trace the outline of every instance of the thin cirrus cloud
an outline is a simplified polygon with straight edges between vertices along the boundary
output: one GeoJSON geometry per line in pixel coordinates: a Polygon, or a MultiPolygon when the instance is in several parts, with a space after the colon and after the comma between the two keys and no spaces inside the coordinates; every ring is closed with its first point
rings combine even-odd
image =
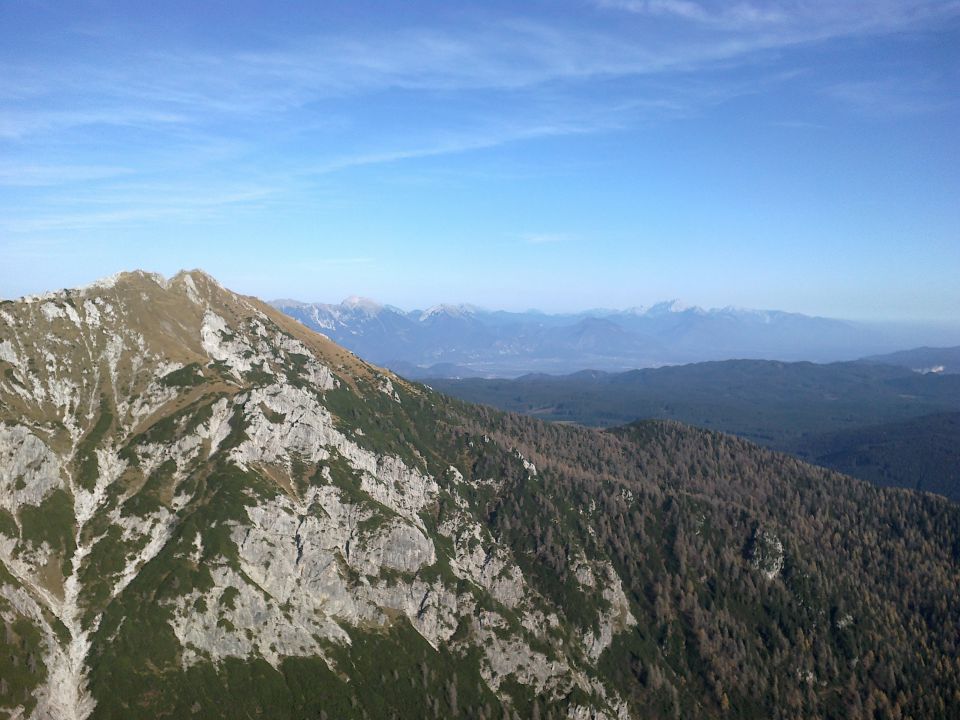
{"type": "Polygon", "coordinates": [[[957,100],[944,100],[922,82],[907,83],[890,79],[849,82],[832,84],[824,88],[824,94],[839,104],[865,116],[883,118],[911,116],[932,112],[957,104],[957,100]]]}
{"type": "Polygon", "coordinates": [[[0,164],[0,186],[17,187],[45,187],[69,183],[108,179],[131,174],[133,170],[127,167],[100,165],[60,165],[52,164],[38,165],[25,162],[17,164],[8,162],[0,164]]]}
{"type": "Polygon", "coordinates": [[[727,31],[778,31],[782,33],[800,32],[823,36],[835,36],[900,30],[960,14],[960,4],[953,0],[869,0],[865,2],[849,2],[842,0],[812,0],[800,3],[795,0],[763,3],[683,0],[594,0],[598,7],[625,11],[640,15],[663,17],[692,22],[710,28],[727,31]]]}
{"type": "Polygon", "coordinates": [[[67,207],[57,207],[56,196],[45,210],[29,208],[22,212],[9,214],[0,221],[0,232],[16,235],[86,230],[110,226],[137,224],[160,221],[176,221],[193,223],[214,219],[239,207],[249,207],[253,204],[270,200],[276,193],[276,189],[263,187],[232,188],[222,187],[195,187],[191,189],[184,185],[157,187],[153,192],[126,192],[118,189],[113,196],[105,197],[103,193],[61,199],[67,207]]]}
{"type": "MultiPolygon", "coordinates": [[[[473,32],[403,31],[381,38],[347,39],[313,38],[267,53],[238,52],[226,58],[197,53],[147,53],[129,64],[74,68],[83,78],[83,97],[74,96],[79,81],[68,72],[50,72],[48,85],[37,83],[38,69],[18,67],[24,78],[33,79],[18,89],[15,73],[3,82],[3,97],[18,99],[0,117],[0,136],[12,142],[63,136],[72,129],[110,126],[145,129],[164,138],[168,153],[182,147],[184,156],[198,158],[196,132],[227,126],[208,141],[231,144],[225,133],[234,132],[233,153],[241,155],[256,148],[237,127],[259,125],[287,115],[287,133],[316,122],[299,111],[312,102],[380,92],[385,90],[463,92],[479,89],[511,93],[560,80],[570,86],[568,91],[512,98],[518,109],[510,119],[509,105],[497,104],[469,120],[473,128],[457,131],[429,128],[425,137],[393,138],[393,147],[361,148],[288,169],[294,177],[327,174],[350,168],[467,152],[533,139],[604,131],[626,127],[640,115],[675,114],[737,94],[737,89],[680,80],[646,90],[648,97],[582,102],[575,85],[595,78],[642,74],[654,78],[674,67],[684,67],[704,55],[687,51],[655,52],[595,33],[567,33],[543,24],[512,22],[495,31],[487,27],[473,32]],[[24,97],[49,106],[20,109],[24,97]]],[[[40,173],[31,163],[16,171],[0,173],[0,183],[29,185],[55,184],[56,172],[40,173]]],[[[65,165],[59,180],[64,183],[110,176],[113,168],[88,166],[82,173],[65,165]]],[[[719,55],[735,54],[736,48],[727,45],[719,55]]]]}
{"type": "Polygon", "coordinates": [[[678,61],[664,54],[643,51],[627,43],[612,43],[610,38],[585,34],[577,38],[547,27],[524,24],[492,31],[444,33],[424,30],[401,31],[381,38],[312,38],[267,52],[239,52],[225,58],[196,53],[154,54],[122,67],[79,68],[76,73],[83,76],[83,97],[74,97],[78,78],[51,71],[49,84],[34,91],[33,101],[43,100],[49,107],[34,110],[5,112],[0,127],[0,135],[12,138],[53,132],[73,126],[104,124],[153,126],[190,123],[204,125],[223,117],[254,121],[301,109],[312,102],[376,93],[387,90],[456,92],[473,90],[514,91],[555,81],[573,82],[594,77],[657,72],[678,61]]]}
{"type": "Polygon", "coordinates": [[[414,145],[404,148],[341,155],[321,163],[303,166],[296,170],[295,174],[306,176],[331,174],[346,169],[373,165],[390,164],[407,160],[427,158],[493,148],[512,143],[533,139],[591,133],[604,129],[608,130],[623,126],[626,121],[625,112],[642,104],[635,104],[605,107],[602,113],[581,113],[577,115],[570,111],[562,118],[556,113],[537,122],[515,123],[498,122],[457,133],[443,132],[421,145],[414,145]]]}
{"type": "Polygon", "coordinates": [[[725,4],[710,9],[706,4],[689,0],[598,0],[597,4],[603,7],[619,9],[639,14],[668,17],[694,21],[712,25],[741,28],[747,26],[765,25],[783,23],[788,17],[786,11],[767,6],[763,7],[747,3],[725,4]]]}
{"type": "MultiPolygon", "coordinates": [[[[394,138],[390,148],[360,148],[306,164],[302,174],[326,174],[346,168],[457,153],[541,137],[611,130],[637,119],[637,115],[606,108],[619,104],[583,96],[591,83],[618,78],[644,78],[651,81],[642,99],[644,114],[685,112],[743,91],[718,78],[699,86],[684,74],[747,60],[755,53],[839,36],[895,30],[959,13],[960,3],[875,0],[869,3],[711,3],[682,0],[596,0],[601,9],[676,20],[673,33],[574,30],[549,22],[511,19],[456,28],[399,28],[387,34],[310,36],[256,51],[239,48],[225,54],[157,49],[131,56],[128,62],[80,64],[55,68],[20,63],[10,67],[0,87],[0,138],[13,142],[57,138],[77,128],[101,127],[141,128],[165,138],[168,145],[186,144],[184,134],[204,130],[239,137],[238,152],[256,151],[259,142],[242,131],[284,117],[288,133],[316,121],[305,109],[317,102],[332,107],[341,99],[385,92],[508,93],[510,102],[489,101],[472,123],[476,128],[451,140],[440,136],[394,138]],[[516,105],[512,127],[496,127],[494,120],[509,112],[516,105]],[[557,122],[556,116],[574,117],[574,121],[557,122]],[[670,83],[654,84],[659,77],[669,77],[670,83]]],[[[866,108],[870,98],[839,86],[827,94],[866,108]]],[[[639,106],[636,87],[625,93],[639,106]]]]}
{"type": "Polygon", "coordinates": [[[0,120],[0,135],[15,138],[77,126],[99,124],[157,126],[191,123],[204,124],[223,116],[254,119],[296,110],[314,101],[374,93],[390,89],[409,91],[519,90],[557,82],[577,84],[604,77],[649,76],[692,70],[748,57],[756,52],[848,35],[890,31],[959,14],[960,6],[956,2],[786,3],[764,7],[744,3],[709,5],[682,0],[601,0],[600,7],[679,20],[671,33],[574,30],[542,21],[514,20],[454,29],[402,28],[385,35],[306,37],[260,51],[238,49],[223,56],[193,51],[139,53],[124,63],[51,68],[13,65],[0,86],[0,96],[18,103],[41,99],[49,107],[26,112],[8,109],[0,120]],[[58,96],[68,107],[57,107],[58,96]]]}

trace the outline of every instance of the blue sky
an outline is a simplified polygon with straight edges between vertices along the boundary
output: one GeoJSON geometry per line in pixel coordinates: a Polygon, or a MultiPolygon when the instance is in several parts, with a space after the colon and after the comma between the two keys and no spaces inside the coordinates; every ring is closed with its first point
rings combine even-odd
{"type": "Polygon", "coordinates": [[[356,293],[408,308],[443,302],[468,302],[496,308],[562,310],[640,305],[674,297],[705,306],[741,305],[855,318],[958,321],[960,312],[960,1],[891,0],[718,3],[704,0],[584,0],[580,2],[476,3],[33,2],[0,2],[0,297],[76,285],[122,269],[138,267],[168,273],[201,266],[233,289],[262,296],[334,301],[356,293]]]}

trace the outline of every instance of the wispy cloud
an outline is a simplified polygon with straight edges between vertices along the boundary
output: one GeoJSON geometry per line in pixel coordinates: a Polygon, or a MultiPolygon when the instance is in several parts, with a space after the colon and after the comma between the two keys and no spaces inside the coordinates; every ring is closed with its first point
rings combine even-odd
{"type": "Polygon", "coordinates": [[[395,163],[402,161],[458,154],[497,147],[507,144],[527,140],[596,132],[602,129],[610,130],[622,126],[623,118],[618,112],[624,109],[619,106],[599,115],[590,113],[564,120],[557,118],[530,119],[525,123],[493,123],[455,134],[441,133],[430,142],[405,148],[342,155],[320,163],[301,167],[296,173],[300,175],[324,175],[352,168],[395,163]]]}
{"type": "MultiPolygon", "coordinates": [[[[82,256],[91,251],[88,245],[60,237],[33,237],[29,239],[19,239],[15,240],[8,238],[0,241],[0,250],[5,258],[12,260],[32,261],[59,258],[70,258],[82,256]]],[[[0,297],[6,294],[0,291],[0,297]]]]}
{"type": "MultiPolygon", "coordinates": [[[[809,0],[803,3],[792,0],[774,0],[770,2],[707,2],[699,0],[595,0],[596,5],[603,8],[616,9],[640,15],[678,19],[725,31],[779,31],[817,38],[836,37],[907,29],[960,14],[960,4],[954,0],[869,0],[862,2],[837,2],[833,0],[809,0]]],[[[789,35],[781,35],[784,42],[790,42],[789,35]]]]}
{"type": "Polygon", "coordinates": [[[84,202],[65,209],[56,207],[28,208],[0,219],[0,232],[19,235],[97,229],[105,227],[175,219],[187,222],[196,222],[215,219],[228,210],[240,206],[248,207],[253,203],[267,200],[275,192],[268,188],[227,189],[219,187],[218,192],[205,192],[192,195],[169,187],[166,192],[151,196],[107,198],[107,202],[84,202]]]}
{"type": "Polygon", "coordinates": [[[139,109],[129,105],[112,107],[106,105],[87,110],[77,109],[48,108],[31,110],[5,109],[0,115],[0,139],[16,140],[40,134],[49,134],[78,127],[92,126],[137,127],[174,125],[188,122],[187,116],[162,110],[139,109]]]}
{"type": "Polygon", "coordinates": [[[891,79],[838,83],[827,86],[824,91],[827,96],[855,112],[872,117],[886,118],[918,115],[941,109],[950,104],[957,105],[955,100],[947,101],[937,98],[926,89],[923,83],[914,82],[906,83],[891,79]]]}
{"type": "MultiPolygon", "coordinates": [[[[876,0],[862,3],[796,2],[718,3],[695,0],[596,0],[587,10],[606,19],[616,13],[617,26],[509,18],[359,32],[303,35],[254,48],[236,46],[220,51],[156,45],[131,53],[122,32],[101,33],[96,50],[66,64],[56,57],[9,63],[0,78],[0,150],[14,148],[25,161],[0,163],[0,185],[35,192],[32,204],[4,206],[0,230],[36,234],[167,220],[203,221],[236,209],[275,201],[309,186],[312,178],[358,169],[475,152],[518,143],[631,129],[650,119],[689,117],[736,98],[792,81],[794,68],[757,62],[748,73],[727,72],[791,47],[837,38],[914,28],[960,15],[960,1],[876,0]],[[377,101],[402,96],[402,117],[377,101]],[[215,176],[208,184],[184,178],[215,176]],[[247,184],[222,179],[235,174],[247,184]],[[297,151],[276,149],[285,141],[297,151]]],[[[909,114],[931,108],[922,93],[892,92],[893,83],[834,83],[825,92],[830,98],[865,113],[909,114]]],[[[558,242],[548,233],[524,239],[531,244],[558,242]]]]}
{"type": "Polygon", "coordinates": [[[749,3],[722,3],[718,6],[711,7],[705,4],[691,0],[597,0],[599,6],[619,9],[639,14],[677,18],[717,26],[742,28],[783,23],[788,19],[789,15],[786,11],[770,5],[760,6],[749,3]]]}
{"type": "Polygon", "coordinates": [[[749,57],[753,53],[839,37],[905,29],[960,15],[960,2],[932,2],[916,0],[876,0],[864,3],[805,2],[710,4],[688,0],[597,0],[600,7],[626,10],[630,15],[663,17],[681,22],[674,32],[665,34],[641,25],[622,33],[577,29],[542,21],[502,20],[494,25],[480,22],[456,28],[401,27],[382,34],[311,36],[257,51],[239,50],[216,54],[188,50],[139,52],[127,63],[90,63],[50,67],[19,64],[5,68],[6,79],[0,80],[0,101],[12,104],[0,113],[0,137],[15,139],[81,126],[106,125],[173,129],[181,125],[215,126],[225,118],[255,122],[301,109],[315,102],[395,90],[415,92],[516,91],[559,83],[584,83],[604,78],[649,77],[694,70],[749,57]],[[685,32],[683,21],[715,32],[685,32]]]}
{"type": "Polygon", "coordinates": [[[90,165],[40,165],[28,163],[19,163],[5,162],[0,165],[0,186],[39,187],[50,186],[74,182],[100,180],[131,174],[133,170],[127,167],[121,167],[90,165]]]}

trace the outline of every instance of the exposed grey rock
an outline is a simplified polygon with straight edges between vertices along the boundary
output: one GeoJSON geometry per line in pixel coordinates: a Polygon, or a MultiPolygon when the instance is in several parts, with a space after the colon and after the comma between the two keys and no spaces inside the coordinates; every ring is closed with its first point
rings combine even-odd
{"type": "Polygon", "coordinates": [[[60,459],[41,438],[22,425],[0,425],[0,506],[15,516],[22,505],[39,506],[51,491],[64,485],[60,459]]]}
{"type": "Polygon", "coordinates": [[[750,543],[749,556],[753,567],[761,572],[768,580],[772,580],[778,576],[783,568],[785,559],[783,544],[775,533],[759,526],[755,531],[750,543]]]}

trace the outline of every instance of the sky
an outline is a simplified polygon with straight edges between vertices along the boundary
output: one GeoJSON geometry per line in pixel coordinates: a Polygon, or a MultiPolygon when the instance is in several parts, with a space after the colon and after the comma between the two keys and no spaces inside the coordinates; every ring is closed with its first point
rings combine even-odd
{"type": "Polygon", "coordinates": [[[707,307],[734,305],[858,319],[960,322],[960,2],[913,0],[718,2],[703,0],[605,0],[506,2],[48,2],[0,1],[0,297],[81,285],[119,270],[141,268],[170,275],[182,268],[203,268],[233,290],[265,297],[330,302],[358,294],[409,309],[444,302],[465,302],[493,308],[559,311],[646,305],[671,297],[707,307]]]}

